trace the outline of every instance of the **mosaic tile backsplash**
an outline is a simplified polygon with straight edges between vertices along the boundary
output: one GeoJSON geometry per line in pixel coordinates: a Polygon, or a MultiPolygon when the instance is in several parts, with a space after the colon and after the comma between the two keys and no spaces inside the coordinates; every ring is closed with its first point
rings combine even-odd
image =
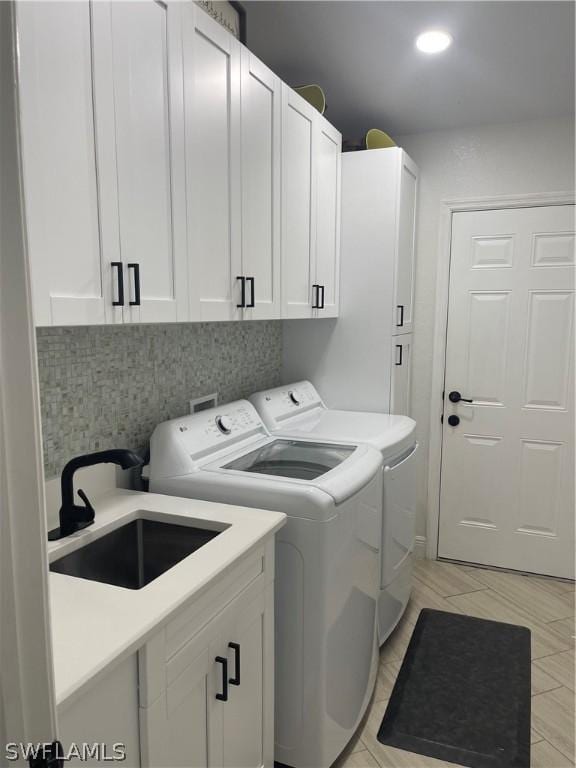
{"type": "Polygon", "coordinates": [[[244,397],[259,389],[280,384],[282,344],[282,325],[280,321],[48,328],[37,328],[37,338],[42,417],[45,479],[58,475],[66,462],[76,454],[116,447],[125,447],[144,452],[156,423],[189,413],[189,399],[218,392],[220,404],[244,397]]]}

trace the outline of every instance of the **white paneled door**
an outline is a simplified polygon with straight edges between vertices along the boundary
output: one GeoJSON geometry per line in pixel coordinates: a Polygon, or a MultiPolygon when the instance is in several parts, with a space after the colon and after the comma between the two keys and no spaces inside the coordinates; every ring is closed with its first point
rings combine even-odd
{"type": "Polygon", "coordinates": [[[454,213],[452,232],[450,290],[445,382],[439,546],[440,557],[574,579],[574,205],[454,213]]]}

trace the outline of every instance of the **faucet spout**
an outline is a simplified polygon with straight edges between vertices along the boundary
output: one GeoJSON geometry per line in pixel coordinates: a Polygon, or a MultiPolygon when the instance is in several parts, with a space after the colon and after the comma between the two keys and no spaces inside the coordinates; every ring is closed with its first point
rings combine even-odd
{"type": "Polygon", "coordinates": [[[95,511],[84,491],[78,489],[78,495],[85,504],[81,505],[74,503],[74,475],[77,469],[103,463],[114,463],[125,469],[142,465],[144,460],[131,450],[121,449],[112,449],[78,456],[70,460],[63,469],[61,479],[61,490],[62,502],[59,514],[60,520],[60,527],[49,532],[48,536],[49,540],[56,540],[67,536],[92,524],[95,517],[95,511]]]}

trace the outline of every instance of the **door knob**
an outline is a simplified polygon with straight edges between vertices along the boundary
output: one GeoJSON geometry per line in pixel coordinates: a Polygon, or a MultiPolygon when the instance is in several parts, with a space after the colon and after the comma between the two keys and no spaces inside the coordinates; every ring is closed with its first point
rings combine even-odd
{"type": "Polygon", "coordinates": [[[453,427],[457,426],[460,422],[460,418],[456,415],[450,415],[448,419],[448,421],[449,425],[453,427]]]}
{"type": "Polygon", "coordinates": [[[460,402],[460,401],[469,403],[473,403],[473,400],[464,398],[461,396],[460,392],[456,391],[451,391],[449,394],[449,399],[452,403],[456,403],[460,402]]]}

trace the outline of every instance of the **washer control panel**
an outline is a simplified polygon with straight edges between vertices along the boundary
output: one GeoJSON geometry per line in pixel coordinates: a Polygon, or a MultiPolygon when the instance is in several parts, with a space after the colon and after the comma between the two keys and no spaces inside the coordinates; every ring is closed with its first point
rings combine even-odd
{"type": "Polygon", "coordinates": [[[312,384],[307,381],[301,381],[296,383],[261,392],[252,396],[251,400],[262,417],[266,425],[271,429],[275,428],[285,419],[316,407],[323,408],[322,400],[312,384]]]}
{"type": "Polygon", "coordinates": [[[267,433],[263,423],[255,409],[248,401],[236,401],[236,402],[203,411],[177,419],[172,422],[180,441],[185,447],[187,453],[191,456],[199,456],[219,449],[244,437],[259,433],[266,435],[267,433]]]}

